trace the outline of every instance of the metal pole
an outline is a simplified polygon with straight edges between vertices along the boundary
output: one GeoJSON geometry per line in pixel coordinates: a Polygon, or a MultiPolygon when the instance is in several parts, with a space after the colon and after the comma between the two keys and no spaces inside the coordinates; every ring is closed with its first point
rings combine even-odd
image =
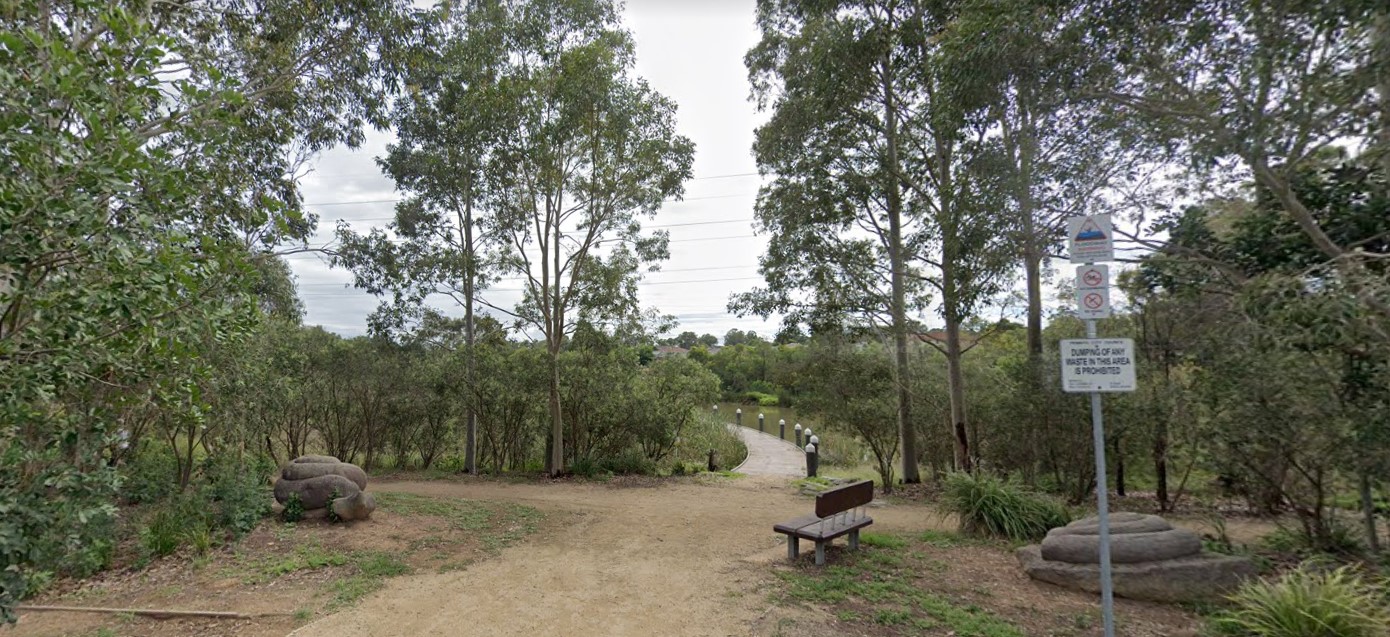
{"type": "Polygon", "coordinates": [[[758,427],[760,432],[764,432],[764,414],[759,412],[758,417],[758,427]]]}
{"type": "MultiPolygon", "coordinates": [[[[1090,397],[1093,426],[1093,442],[1095,449],[1096,481],[1099,530],[1100,572],[1104,633],[1105,637],[1114,637],[1115,632],[1108,507],[1108,497],[1103,420],[1102,398],[1100,392],[1091,392],[1090,397]]],[[[1086,323],[1087,338],[1093,339],[1097,338],[1096,322],[1089,319],[1086,323]]]]}

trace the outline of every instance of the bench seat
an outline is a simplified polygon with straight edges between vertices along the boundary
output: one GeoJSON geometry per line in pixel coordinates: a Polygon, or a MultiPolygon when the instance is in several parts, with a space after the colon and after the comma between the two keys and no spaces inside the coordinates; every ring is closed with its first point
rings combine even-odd
{"type": "Polygon", "coordinates": [[[861,508],[872,500],[873,486],[871,482],[862,482],[830,490],[817,497],[816,513],[802,516],[774,525],[774,531],[788,536],[788,557],[795,560],[799,553],[799,539],[814,540],[816,547],[816,565],[825,564],[825,547],[838,537],[849,535],[849,547],[852,551],[858,548],[859,530],[874,522],[861,508]]]}

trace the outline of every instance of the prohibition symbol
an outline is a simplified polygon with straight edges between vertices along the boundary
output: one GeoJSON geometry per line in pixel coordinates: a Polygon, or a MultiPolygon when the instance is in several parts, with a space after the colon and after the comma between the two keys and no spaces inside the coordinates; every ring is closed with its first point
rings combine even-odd
{"type": "Polygon", "coordinates": [[[1101,308],[1105,305],[1105,301],[1104,296],[1098,293],[1088,293],[1083,298],[1083,302],[1087,309],[1093,310],[1097,310],[1101,308]]]}
{"type": "Polygon", "coordinates": [[[1093,287],[1100,286],[1104,281],[1104,279],[1099,271],[1092,269],[1086,271],[1083,277],[1083,282],[1089,287],[1093,287]]]}

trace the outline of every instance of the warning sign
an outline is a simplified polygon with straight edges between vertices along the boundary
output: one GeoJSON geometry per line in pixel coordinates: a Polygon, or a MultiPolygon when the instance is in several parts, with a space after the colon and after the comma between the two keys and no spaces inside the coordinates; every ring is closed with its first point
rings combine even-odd
{"type": "Polygon", "coordinates": [[[1104,265],[1085,265],[1077,267],[1075,280],[1078,317],[1087,320],[1107,318],[1111,315],[1108,266],[1104,265]]]}
{"type": "Polygon", "coordinates": [[[1121,392],[1134,391],[1137,386],[1134,357],[1134,345],[1132,339],[1071,339],[1061,341],[1062,386],[1065,392],[1083,393],[1096,392],[1121,392]]]}
{"type": "Polygon", "coordinates": [[[1113,225],[1109,214],[1082,217],[1076,217],[1068,219],[1068,231],[1070,262],[1075,263],[1094,263],[1113,260],[1113,225]]]}

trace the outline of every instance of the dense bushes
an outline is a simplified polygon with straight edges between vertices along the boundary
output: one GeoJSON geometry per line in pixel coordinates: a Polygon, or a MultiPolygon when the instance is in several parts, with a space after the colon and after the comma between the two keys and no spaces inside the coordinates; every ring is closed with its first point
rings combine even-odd
{"type": "Polygon", "coordinates": [[[960,518],[962,531],[974,534],[1005,538],[1016,541],[1036,540],[1042,538],[1049,529],[1065,525],[1072,519],[1065,507],[1045,496],[1035,494],[991,476],[954,473],[947,476],[942,501],[943,507],[960,518]]]}
{"type": "Polygon", "coordinates": [[[1253,580],[1231,597],[1234,608],[1219,615],[1213,620],[1213,627],[1222,635],[1257,637],[1383,637],[1390,633],[1390,589],[1371,581],[1349,566],[1327,571],[1309,563],[1273,581],[1253,580]]]}

